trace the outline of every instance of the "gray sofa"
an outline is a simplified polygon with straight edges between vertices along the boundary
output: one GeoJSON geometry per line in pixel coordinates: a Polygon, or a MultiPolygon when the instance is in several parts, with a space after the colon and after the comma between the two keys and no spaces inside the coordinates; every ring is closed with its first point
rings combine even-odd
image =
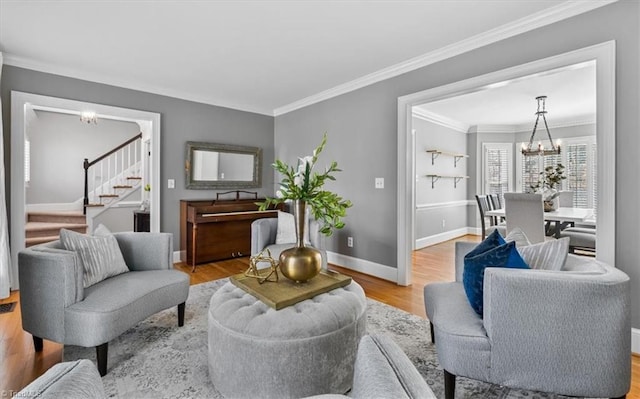
{"type": "Polygon", "coordinates": [[[501,268],[487,268],[484,275],[484,313],[482,318],[469,305],[462,282],[465,254],[475,247],[476,243],[456,242],[456,282],[434,283],[424,287],[424,297],[426,312],[430,322],[440,364],[444,368],[446,398],[454,398],[456,375],[507,386],[574,396],[599,397],[624,397],[630,388],[631,358],[630,292],[629,276],[619,270],[592,258],[569,255],[561,271],[529,270],[501,268]]]}
{"type": "Polygon", "coordinates": [[[106,375],[108,342],[151,315],[173,306],[178,306],[178,323],[181,327],[184,322],[185,303],[189,290],[189,275],[173,269],[172,252],[172,235],[167,233],[130,233],[113,233],[130,272],[111,277],[87,288],[83,287],[83,269],[75,252],[64,250],[59,241],[28,248],[20,252],[18,258],[19,267],[20,301],[23,329],[32,334],[36,351],[41,351],[44,339],[64,344],[96,348],[98,369],[101,375],[106,375]]]}
{"type": "MultiPolygon", "coordinates": [[[[361,339],[358,349],[355,366],[355,373],[350,397],[358,399],[385,398],[417,398],[431,399],[436,397],[410,361],[398,346],[390,338],[383,336],[365,336],[361,339]]],[[[17,394],[15,398],[34,398],[47,399],[62,398],[106,398],[102,382],[93,364],[86,359],[73,362],[60,363],[52,368],[17,394]]],[[[313,398],[347,398],[342,395],[321,395],[313,398]]],[[[282,372],[280,369],[273,372],[282,372]]]]}

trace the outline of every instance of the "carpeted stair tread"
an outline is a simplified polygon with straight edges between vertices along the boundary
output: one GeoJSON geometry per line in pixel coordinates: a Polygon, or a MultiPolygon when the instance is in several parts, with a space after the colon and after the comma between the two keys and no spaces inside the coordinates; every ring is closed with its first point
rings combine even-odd
{"type": "Polygon", "coordinates": [[[86,234],[87,224],[83,223],[60,223],[38,222],[27,222],[25,226],[25,232],[26,238],[47,237],[58,236],[61,228],[62,228],[86,234]]]}
{"type": "Polygon", "coordinates": [[[26,238],[25,241],[25,246],[28,247],[35,245],[41,244],[58,240],[60,236],[47,236],[43,237],[34,237],[26,238]]]}
{"type": "Polygon", "coordinates": [[[82,224],[86,223],[86,216],[80,211],[32,211],[28,213],[28,222],[37,222],[60,223],[75,223],[82,224]]]}

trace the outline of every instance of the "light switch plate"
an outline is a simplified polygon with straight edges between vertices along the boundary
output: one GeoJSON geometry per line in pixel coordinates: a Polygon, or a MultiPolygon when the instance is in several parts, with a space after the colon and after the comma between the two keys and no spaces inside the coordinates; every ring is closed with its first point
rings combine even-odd
{"type": "Polygon", "coordinates": [[[175,187],[175,179],[168,179],[167,183],[167,187],[170,189],[174,189],[175,187]]]}

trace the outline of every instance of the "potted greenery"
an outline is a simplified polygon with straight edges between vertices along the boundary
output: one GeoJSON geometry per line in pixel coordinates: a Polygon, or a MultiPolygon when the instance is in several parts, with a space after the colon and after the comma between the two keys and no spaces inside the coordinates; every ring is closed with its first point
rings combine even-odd
{"type": "Polygon", "coordinates": [[[546,212],[555,210],[557,206],[559,191],[556,189],[566,177],[564,174],[565,168],[560,162],[554,166],[550,165],[546,167],[540,174],[540,178],[537,183],[531,186],[534,192],[542,194],[544,203],[544,209],[546,212]]]}
{"type": "Polygon", "coordinates": [[[321,225],[320,232],[328,236],[332,234],[333,229],[340,229],[344,227],[343,219],[346,215],[346,209],[352,206],[351,201],[344,199],[336,194],[323,188],[324,183],[328,180],[335,180],[334,173],[340,171],[335,160],[321,174],[313,171],[315,164],[327,141],[326,132],[319,146],[314,150],[313,154],[299,159],[296,167],[290,166],[278,159],[273,165],[274,169],[284,176],[275,197],[267,197],[265,201],[258,203],[260,210],[265,210],[271,205],[292,201],[295,221],[296,235],[296,246],[281,253],[279,261],[281,271],[286,277],[296,281],[305,281],[315,276],[320,270],[320,257],[318,250],[304,245],[304,221],[307,205],[315,218],[321,225]]]}

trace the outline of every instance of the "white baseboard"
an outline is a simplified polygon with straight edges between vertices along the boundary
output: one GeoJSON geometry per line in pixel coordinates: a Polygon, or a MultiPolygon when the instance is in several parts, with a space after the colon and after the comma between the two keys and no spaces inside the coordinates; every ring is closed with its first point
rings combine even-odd
{"type": "Polygon", "coordinates": [[[632,336],[631,347],[631,351],[636,354],[640,354],[640,329],[632,328],[632,336]]]}
{"type": "Polygon", "coordinates": [[[328,262],[335,265],[359,272],[377,277],[388,281],[397,282],[398,272],[396,268],[362,259],[329,251],[327,251],[328,262]]]}
{"type": "Polygon", "coordinates": [[[173,264],[182,262],[181,253],[181,251],[174,251],[173,254],[173,264]]]}
{"type": "Polygon", "coordinates": [[[417,239],[415,243],[415,249],[419,249],[433,245],[453,239],[467,234],[474,234],[476,229],[469,227],[465,227],[457,229],[417,239]]]}
{"type": "Polygon", "coordinates": [[[469,234],[475,235],[482,236],[482,230],[479,226],[478,228],[469,227],[469,234]]]}

